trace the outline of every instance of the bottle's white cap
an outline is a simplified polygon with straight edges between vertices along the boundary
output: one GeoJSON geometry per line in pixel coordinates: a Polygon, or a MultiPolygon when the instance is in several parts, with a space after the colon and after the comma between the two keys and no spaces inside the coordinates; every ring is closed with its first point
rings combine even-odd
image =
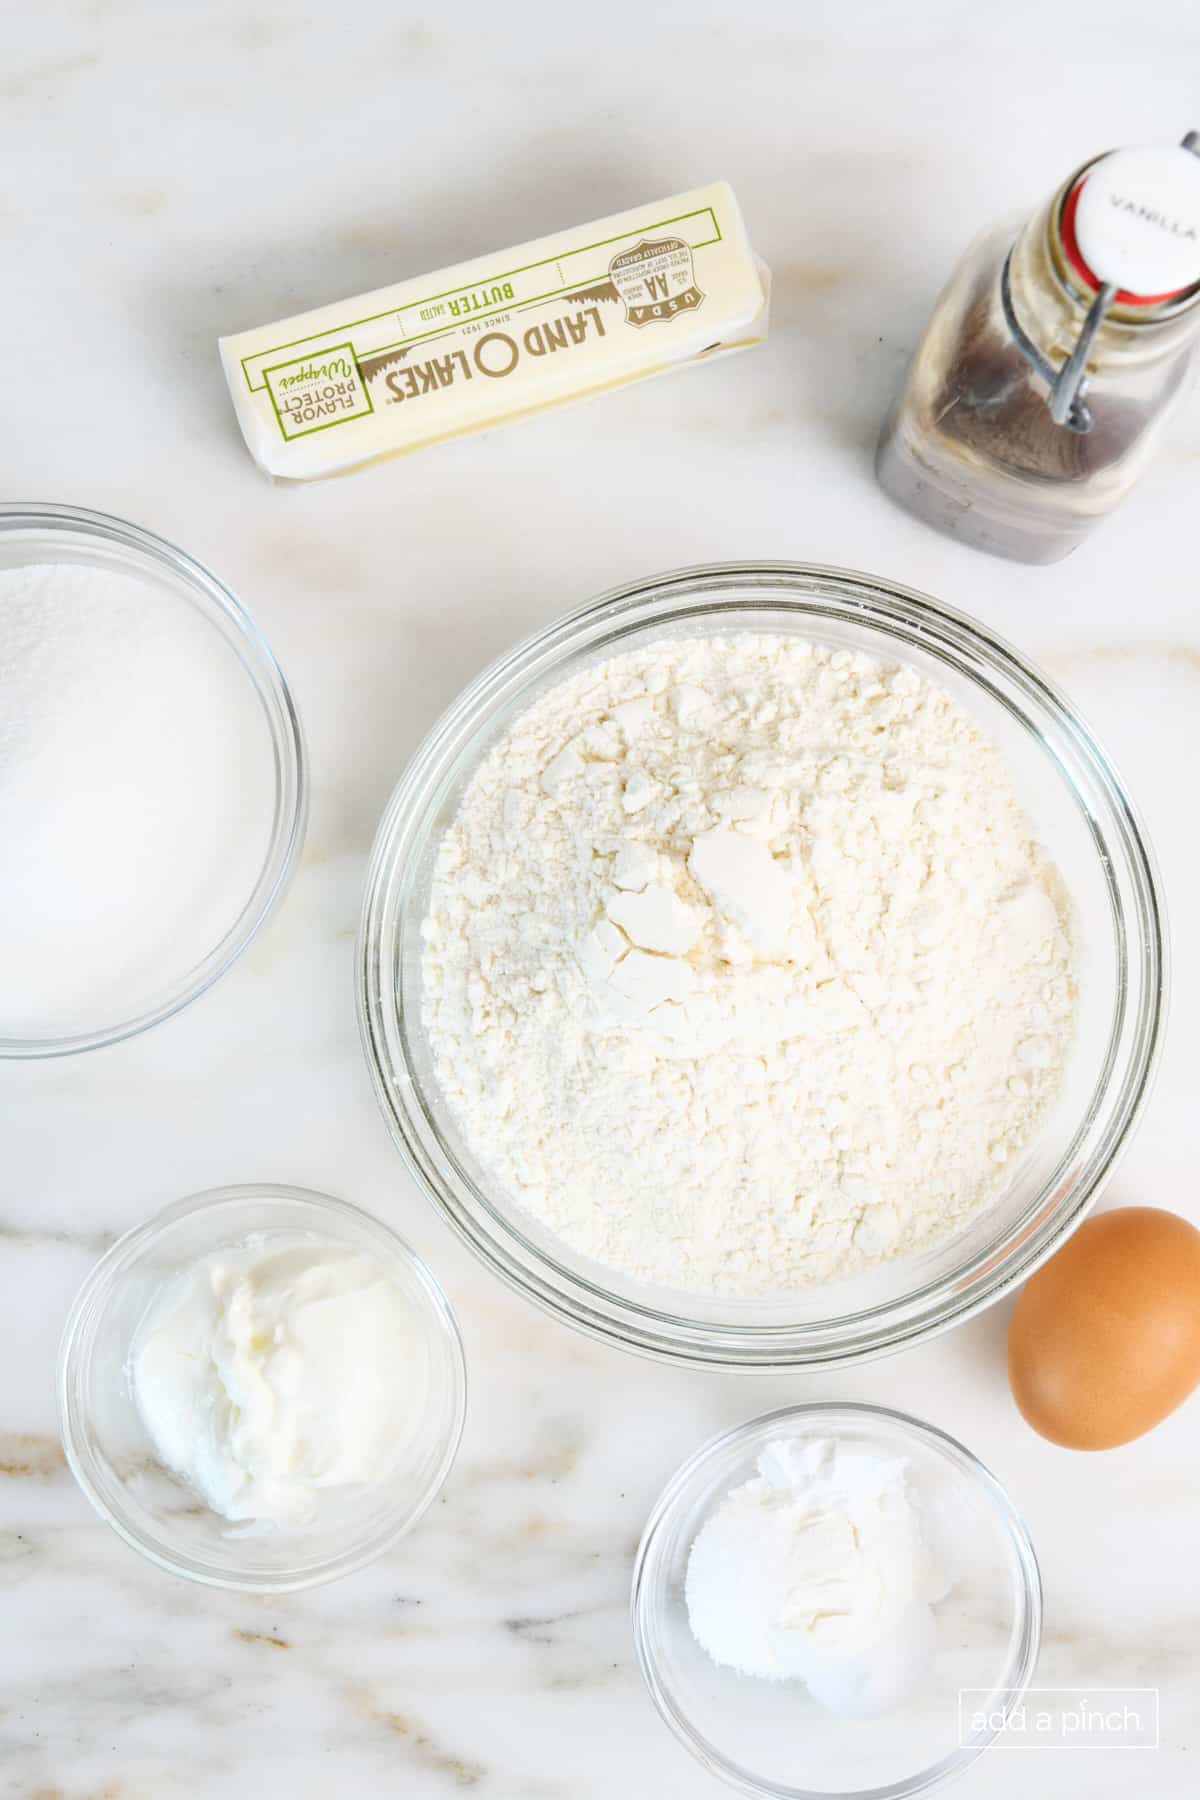
{"type": "Polygon", "coordinates": [[[1100,283],[1112,283],[1129,296],[1146,300],[1168,298],[1200,281],[1200,156],[1182,146],[1162,146],[1122,149],[1100,159],[1085,175],[1078,192],[1073,221],[1074,237],[1084,263],[1100,283]]]}

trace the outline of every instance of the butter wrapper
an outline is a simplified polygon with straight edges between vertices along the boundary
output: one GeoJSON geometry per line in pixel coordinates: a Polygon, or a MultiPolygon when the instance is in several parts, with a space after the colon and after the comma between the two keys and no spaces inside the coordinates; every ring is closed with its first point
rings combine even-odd
{"type": "Polygon", "coordinates": [[[766,337],[770,277],[749,246],[739,207],[728,183],[719,183],[515,248],[219,340],[222,362],[243,435],[257,465],[274,478],[314,480],[467,432],[480,430],[752,345],[766,337]]]}

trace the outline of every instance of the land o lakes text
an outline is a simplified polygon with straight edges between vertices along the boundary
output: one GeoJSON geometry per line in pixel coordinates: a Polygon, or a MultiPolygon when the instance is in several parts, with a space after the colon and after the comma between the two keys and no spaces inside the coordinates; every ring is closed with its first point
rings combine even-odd
{"type": "Polygon", "coordinates": [[[531,325],[518,337],[502,331],[491,331],[479,337],[469,349],[458,349],[388,371],[384,379],[389,393],[389,403],[401,403],[481,376],[498,380],[515,372],[524,357],[541,358],[566,351],[593,338],[603,338],[607,333],[598,307],[590,307],[556,319],[531,325]]]}

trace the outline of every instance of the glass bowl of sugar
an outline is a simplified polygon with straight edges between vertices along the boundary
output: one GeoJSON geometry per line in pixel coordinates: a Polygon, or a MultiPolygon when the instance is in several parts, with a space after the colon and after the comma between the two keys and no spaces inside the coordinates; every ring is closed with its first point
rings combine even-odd
{"type": "Polygon", "coordinates": [[[265,639],[230,591],[199,563],[161,538],[116,518],[65,506],[0,506],[0,830],[7,858],[0,884],[0,1057],[44,1057],[97,1048],[133,1035],[175,1014],[212,985],[242,953],[286,892],[302,847],[307,807],[307,768],[299,719],[286,682],[265,639]]]}
{"type": "Polygon", "coordinates": [[[639,1663],[653,1702],[678,1739],[710,1772],[745,1794],[771,1800],[894,1800],[921,1793],[965,1768],[1006,1728],[1020,1728],[1020,1703],[1036,1667],[1041,1631],[1041,1588],[1036,1556],[1021,1518],[1000,1483],[968,1450],[938,1429],[898,1412],[863,1405],[814,1404],[775,1411],[719,1436],[699,1449],[668,1482],[647,1523],[635,1563],[631,1614],[639,1663]]]}
{"type": "Polygon", "coordinates": [[[484,671],[431,730],[387,805],[370,862],[359,944],[359,1023],[378,1098],[399,1149],[427,1194],[493,1272],[568,1324],[632,1350],[692,1366],[768,1371],[846,1365],[918,1342],[970,1317],[1025,1278],[1084,1216],[1109,1177],[1145,1104],[1161,1049],[1167,990],[1166,928],[1155,863],[1135,807],[1100,744],[1067,698],[1014,648],[965,614],[880,578],[799,564],[750,564],[687,570],[627,586],[561,618],[484,671]]]}

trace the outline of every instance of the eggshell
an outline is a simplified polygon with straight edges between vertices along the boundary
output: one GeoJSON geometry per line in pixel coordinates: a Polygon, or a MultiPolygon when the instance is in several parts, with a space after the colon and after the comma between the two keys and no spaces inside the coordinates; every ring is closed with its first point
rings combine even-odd
{"type": "Polygon", "coordinates": [[[1059,1446],[1092,1450],[1114,1447],[1141,1436],[1177,1408],[1200,1382],[1200,1232],[1180,1216],[1154,1208],[1126,1207],[1089,1218],[1068,1241],[1027,1283],[1017,1301],[1008,1336],[1008,1377],[1019,1411],[1035,1430],[1059,1446]]]}

